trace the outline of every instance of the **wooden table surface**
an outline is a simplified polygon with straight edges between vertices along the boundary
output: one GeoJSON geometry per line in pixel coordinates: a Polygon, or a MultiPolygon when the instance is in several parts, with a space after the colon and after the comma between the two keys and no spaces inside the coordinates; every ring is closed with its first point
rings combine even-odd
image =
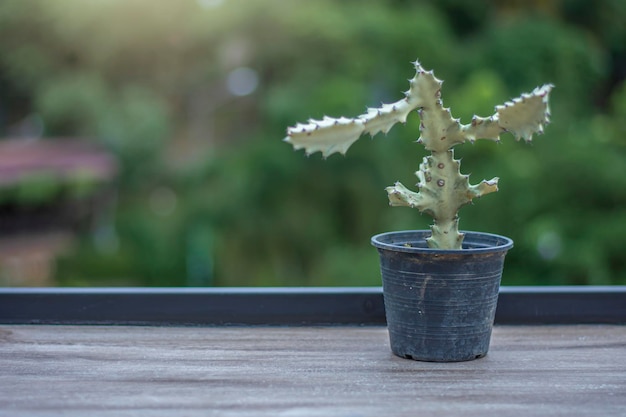
{"type": "Polygon", "coordinates": [[[397,358],[390,353],[386,328],[379,327],[176,327],[0,325],[0,416],[331,416],[355,417],[362,416],[626,416],[626,326],[596,325],[552,326],[497,326],[494,330],[490,353],[483,359],[460,363],[426,363],[397,358]]]}

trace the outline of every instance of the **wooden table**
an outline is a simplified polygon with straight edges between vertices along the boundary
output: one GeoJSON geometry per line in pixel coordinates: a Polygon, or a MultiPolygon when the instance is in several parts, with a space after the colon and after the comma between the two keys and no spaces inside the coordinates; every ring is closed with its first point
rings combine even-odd
{"type": "Polygon", "coordinates": [[[495,326],[490,353],[485,358],[463,363],[426,363],[397,358],[390,353],[386,328],[381,326],[289,327],[181,327],[0,325],[0,416],[320,416],[356,417],[361,416],[626,416],[626,325],[577,325],[495,326]]]}

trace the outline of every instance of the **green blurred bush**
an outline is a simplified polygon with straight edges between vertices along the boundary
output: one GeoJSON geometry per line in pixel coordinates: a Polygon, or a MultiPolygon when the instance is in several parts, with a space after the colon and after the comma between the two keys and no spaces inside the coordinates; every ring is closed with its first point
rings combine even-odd
{"type": "Polygon", "coordinates": [[[542,2],[382,1],[378,2],[346,1],[154,1],[6,0],[0,3],[0,131],[7,137],[21,120],[35,113],[44,121],[46,136],[89,136],[115,152],[123,163],[116,214],[85,235],[76,253],[60,262],[59,279],[63,285],[96,285],[113,277],[138,285],[379,285],[376,251],[368,245],[370,236],[384,230],[426,228],[431,220],[411,209],[388,209],[384,187],[398,180],[411,184],[423,151],[414,141],[418,135],[417,117],[386,135],[361,139],[344,157],[307,157],[281,142],[286,126],[314,117],[362,114],[366,106],[399,99],[413,73],[409,62],[417,58],[445,81],[443,99],[465,123],[474,114],[491,115],[496,104],[549,81],[557,85],[552,96],[553,122],[531,147],[506,138],[500,145],[478,143],[457,148],[465,171],[475,180],[500,176],[501,191],[460,212],[462,228],[506,234],[516,241],[508,257],[503,284],[625,284],[626,265],[620,250],[626,246],[626,112],[625,2],[606,0],[589,4],[580,0],[542,2]],[[258,86],[251,95],[237,96],[228,90],[229,77],[236,68],[251,68],[258,77],[258,86]]]}

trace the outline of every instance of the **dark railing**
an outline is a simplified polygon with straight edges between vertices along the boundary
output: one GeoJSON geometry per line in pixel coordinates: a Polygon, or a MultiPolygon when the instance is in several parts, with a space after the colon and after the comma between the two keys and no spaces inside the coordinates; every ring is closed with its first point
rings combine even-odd
{"type": "MultiPolygon", "coordinates": [[[[0,324],[92,324],[167,325],[385,325],[385,318],[382,291],[379,287],[301,288],[0,288],[0,324]]],[[[626,323],[626,286],[560,286],[556,287],[501,287],[495,324],[565,324],[588,323],[626,323]]]]}

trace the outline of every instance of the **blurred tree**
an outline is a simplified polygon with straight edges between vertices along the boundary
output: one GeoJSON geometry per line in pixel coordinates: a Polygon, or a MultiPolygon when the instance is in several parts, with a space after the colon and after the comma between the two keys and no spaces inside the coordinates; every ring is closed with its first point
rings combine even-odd
{"type": "Polygon", "coordinates": [[[466,122],[474,113],[491,115],[493,105],[545,82],[554,82],[553,123],[531,149],[508,138],[499,147],[491,143],[459,148],[464,170],[478,177],[501,176],[501,191],[461,211],[463,228],[508,234],[517,242],[508,259],[504,283],[624,283],[626,267],[618,252],[624,245],[625,194],[624,99],[626,9],[620,0],[601,0],[592,5],[578,0],[486,2],[385,0],[380,2],[344,1],[158,1],[4,0],[0,5],[0,134],[19,137],[23,121],[36,115],[42,122],[44,136],[89,136],[115,152],[123,163],[116,217],[84,237],[84,243],[62,263],[59,274],[66,285],[106,283],[115,277],[136,285],[374,285],[378,284],[376,253],[368,244],[370,235],[385,230],[428,227],[429,219],[409,210],[388,208],[383,188],[397,180],[410,183],[422,155],[416,140],[419,122],[414,115],[404,128],[356,144],[345,158],[305,157],[280,141],[286,127],[306,118],[360,114],[367,106],[398,99],[412,74],[409,62],[417,58],[444,80],[446,104],[466,122]]]}

